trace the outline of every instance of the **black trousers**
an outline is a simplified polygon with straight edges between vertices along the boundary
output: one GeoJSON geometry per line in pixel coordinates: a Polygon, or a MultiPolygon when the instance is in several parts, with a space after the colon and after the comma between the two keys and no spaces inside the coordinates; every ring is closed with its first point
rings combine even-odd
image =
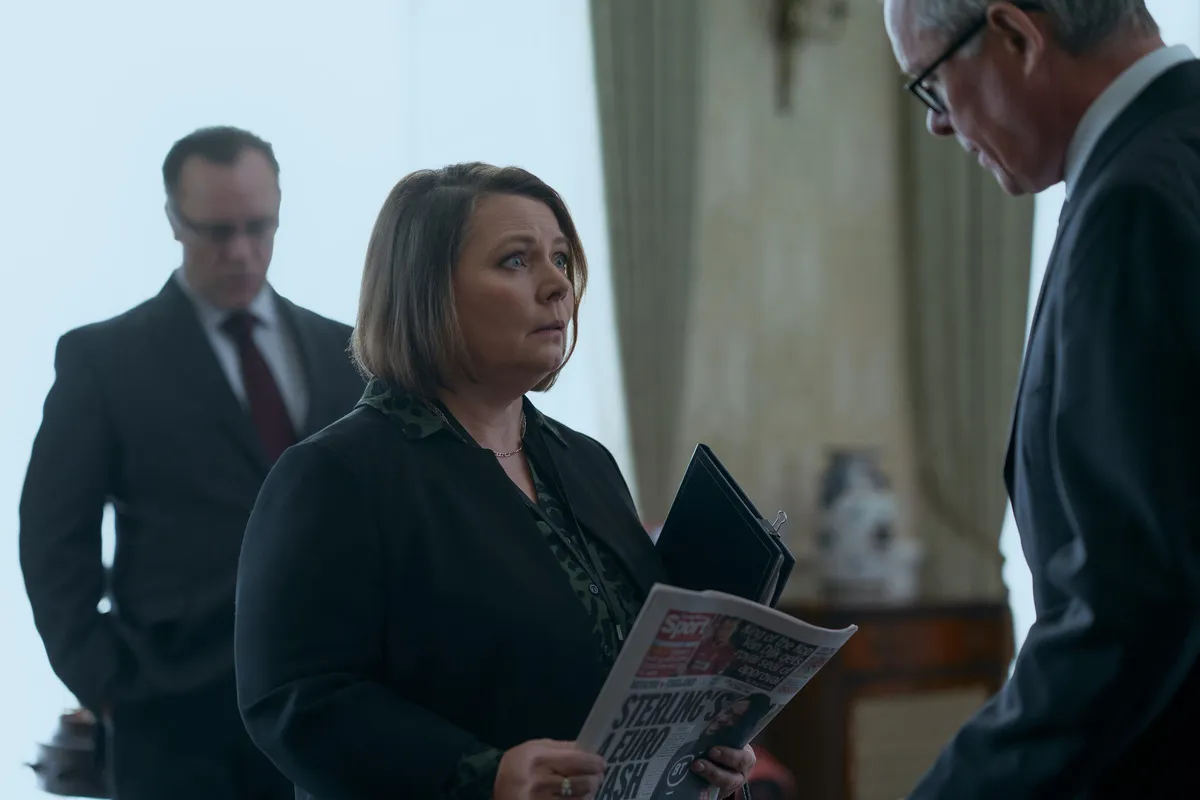
{"type": "Polygon", "coordinates": [[[294,800],[294,787],[250,741],[238,714],[233,680],[192,693],[114,707],[109,720],[106,751],[113,800],[294,800]]]}

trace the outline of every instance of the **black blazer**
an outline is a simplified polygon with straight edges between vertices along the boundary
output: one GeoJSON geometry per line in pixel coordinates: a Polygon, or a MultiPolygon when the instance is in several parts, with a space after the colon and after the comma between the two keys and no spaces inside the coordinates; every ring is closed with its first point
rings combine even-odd
{"type": "MultiPolygon", "coordinates": [[[[233,604],[236,568],[244,526],[269,465],[249,418],[234,395],[186,295],[172,277],[156,297],[112,319],[70,331],[59,339],[55,359],[56,379],[46,398],[42,423],[36,436],[20,503],[20,560],[35,622],[55,672],[82,704],[91,708],[194,688],[232,675],[233,604]],[[108,588],[101,560],[101,517],[108,502],[115,507],[116,549],[108,588]],[[113,611],[99,614],[96,603],[110,590],[113,611]]],[[[305,436],[351,411],[364,386],[347,355],[350,328],[279,299],[280,315],[295,337],[307,380],[309,411],[305,436]]]]}
{"type": "MultiPolygon", "coordinates": [[[[409,439],[395,419],[365,406],[284,455],[267,478],[247,528],[239,573],[235,643],[239,701],[250,736],[305,796],[330,800],[439,797],[465,751],[481,745],[505,749],[536,737],[574,740],[606,676],[597,659],[592,622],[535,524],[523,499],[492,454],[444,433],[409,439]]],[[[527,403],[527,451],[559,472],[563,492],[583,531],[612,546],[643,594],[664,577],[654,546],[640,523],[625,482],[609,452],[593,439],[545,419],[527,403]]]]}
{"type": "Polygon", "coordinates": [[[1032,577],[1037,616],[1007,686],[960,732],[913,798],[1059,800],[1067,798],[1200,797],[1200,764],[1195,755],[1196,725],[1200,715],[1200,204],[1200,61],[1173,67],[1148,87],[1106,132],[1088,161],[1063,215],[1027,345],[1005,475],[1032,577]]]}

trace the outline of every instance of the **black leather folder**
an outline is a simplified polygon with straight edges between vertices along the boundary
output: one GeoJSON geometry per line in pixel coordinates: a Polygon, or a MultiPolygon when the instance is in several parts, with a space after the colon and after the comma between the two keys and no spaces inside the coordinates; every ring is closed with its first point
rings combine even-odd
{"type": "Polygon", "coordinates": [[[697,591],[714,590],[742,597],[772,607],[777,604],[796,561],[779,535],[779,528],[787,518],[781,511],[774,524],[768,523],[708,446],[700,443],[695,449],[657,540],[657,547],[673,585],[697,591]]]}

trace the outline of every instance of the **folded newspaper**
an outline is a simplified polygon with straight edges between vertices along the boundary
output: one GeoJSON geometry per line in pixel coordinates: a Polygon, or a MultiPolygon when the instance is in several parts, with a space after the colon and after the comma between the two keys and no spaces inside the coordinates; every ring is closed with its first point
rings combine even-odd
{"type": "Polygon", "coordinates": [[[595,800],[706,800],[717,797],[714,788],[692,771],[691,763],[716,746],[740,748],[750,742],[858,629],[855,625],[838,631],[815,627],[769,607],[727,594],[712,591],[696,592],[657,583],[652,590],[576,741],[582,749],[605,756],[608,766],[595,800]]]}

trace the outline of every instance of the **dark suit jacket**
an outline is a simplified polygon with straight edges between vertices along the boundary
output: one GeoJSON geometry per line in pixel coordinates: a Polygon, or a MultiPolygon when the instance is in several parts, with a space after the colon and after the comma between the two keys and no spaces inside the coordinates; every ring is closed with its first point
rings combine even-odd
{"type": "MultiPolygon", "coordinates": [[[[491,453],[444,434],[408,439],[397,420],[365,406],[281,457],[267,479],[247,527],[238,582],[235,644],[239,699],[244,720],[254,741],[307,796],[332,800],[439,797],[464,753],[483,745],[504,749],[537,737],[574,740],[606,676],[596,652],[593,623],[536,526],[522,497],[491,453]]],[[[664,575],[655,549],[638,518],[624,480],[610,454],[593,439],[548,421],[527,403],[526,449],[559,472],[564,495],[585,533],[610,545],[644,595],[664,575]]]]}
{"type": "MultiPolygon", "coordinates": [[[[233,605],[236,569],[244,526],[269,465],[247,413],[236,399],[186,295],[173,277],[156,297],[112,319],[73,330],[59,340],[55,359],[56,379],[45,401],[43,421],[35,440],[20,505],[20,559],[35,621],[55,672],[81,703],[90,708],[194,688],[232,674],[233,605]],[[115,507],[116,549],[108,588],[101,560],[101,517],[108,502],[115,507]],[[112,613],[99,613],[96,606],[108,589],[111,593],[112,613]]],[[[279,299],[281,316],[294,335],[307,379],[310,415],[302,436],[323,427],[352,410],[364,386],[347,353],[350,328],[279,299]]]]}
{"type": "Polygon", "coordinates": [[[1107,131],[1088,161],[1064,213],[1032,326],[1020,383],[1005,477],[1032,575],[1037,616],[1007,686],[957,736],[912,798],[1058,800],[1079,797],[1200,797],[1200,762],[1194,753],[1200,702],[1200,62],[1189,62],[1171,69],[1147,88],[1107,131]]]}

